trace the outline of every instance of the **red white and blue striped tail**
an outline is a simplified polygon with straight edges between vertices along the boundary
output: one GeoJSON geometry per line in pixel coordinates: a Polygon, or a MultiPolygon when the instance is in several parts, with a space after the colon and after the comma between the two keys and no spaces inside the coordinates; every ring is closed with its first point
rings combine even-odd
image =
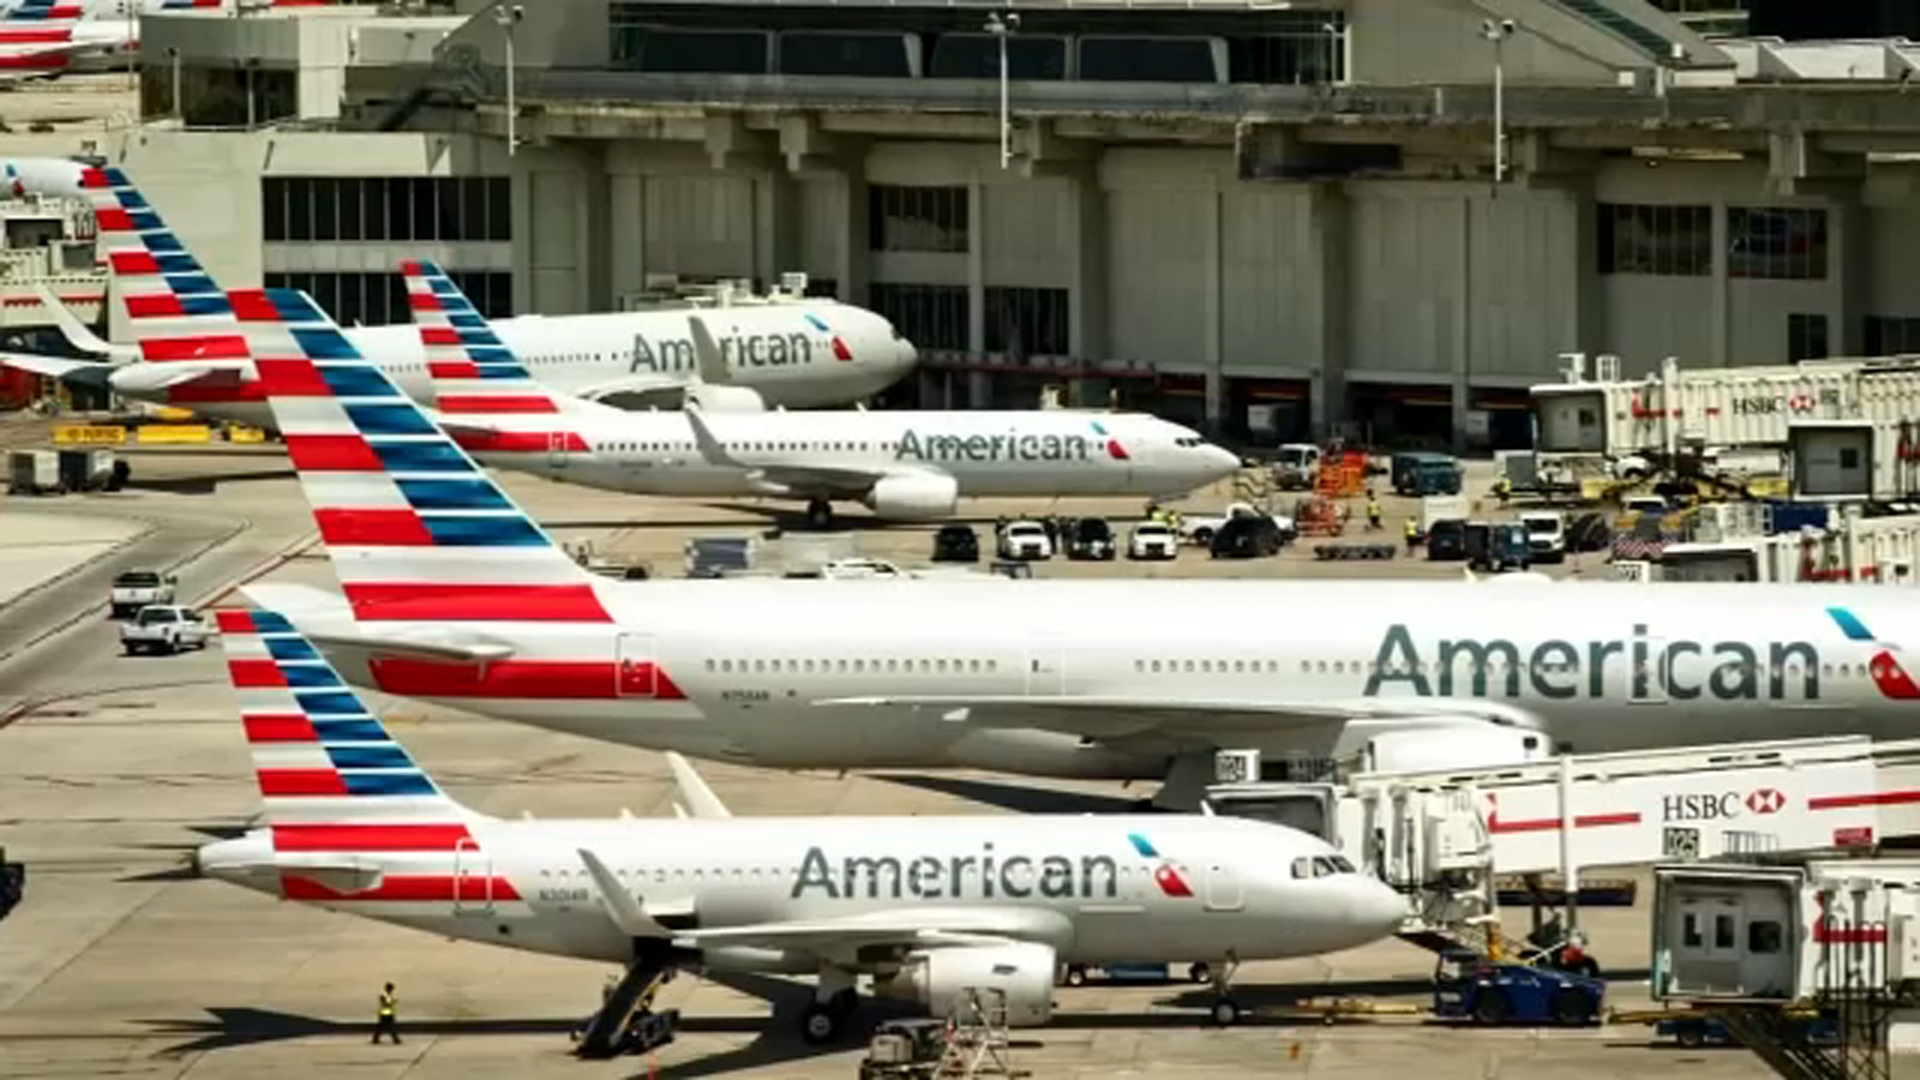
{"type": "Polygon", "coordinates": [[[476,817],[444,794],[366,708],[319,651],[280,614],[261,610],[223,609],[215,612],[230,675],[253,758],[268,823],[279,837],[313,831],[313,826],[379,821],[460,823],[476,817]]]}
{"type": "Polygon", "coordinates": [[[0,16],[0,21],[11,22],[54,22],[77,21],[85,17],[85,6],[70,0],[15,0],[7,6],[4,16],[0,16]]]}
{"type": "Polygon", "coordinates": [[[297,290],[239,290],[228,294],[241,333],[348,600],[358,621],[613,623],[596,590],[598,581],[551,540],[428,416],[359,353],[309,297],[297,290]]]}
{"type": "Polygon", "coordinates": [[[567,412],[571,399],[538,383],[454,282],[436,263],[423,260],[405,260],[400,264],[411,313],[419,331],[439,412],[448,416],[538,416],[567,412]]]}
{"type": "Polygon", "coordinates": [[[120,168],[88,166],[81,171],[80,183],[95,209],[98,248],[104,252],[141,349],[142,359],[149,361],[245,361],[245,340],[231,331],[232,307],[213,279],[174,234],[120,168]]]}

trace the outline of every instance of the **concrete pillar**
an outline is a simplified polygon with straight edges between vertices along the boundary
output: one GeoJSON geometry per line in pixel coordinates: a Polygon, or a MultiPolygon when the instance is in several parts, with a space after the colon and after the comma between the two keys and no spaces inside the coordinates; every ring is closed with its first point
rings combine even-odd
{"type": "Polygon", "coordinates": [[[1309,190],[1309,264],[1316,269],[1302,284],[1318,293],[1314,307],[1318,320],[1315,355],[1308,359],[1315,372],[1310,385],[1310,424],[1317,437],[1347,419],[1346,380],[1348,357],[1350,291],[1347,272],[1350,237],[1350,201],[1338,183],[1313,184],[1309,190]]]}
{"type": "MultiPolygon", "coordinates": [[[[984,258],[985,235],[984,220],[986,202],[984,185],[975,177],[968,183],[968,206],[969,232],[967,252],[968,312],[968,351],[978,357],[986,352],[984,258]]],[[[987,372],[975,371],[969,373],[968,407],[974,409],[986,408],[991,397],[987,372]]]]}
{"type": "Polygon", "coordinates": [[[840,231],[840,243],[837,249],[835,275],[838,299],[848,303],[866,305],[871,262],[868,205],[868,186],[863,162],[849,162],[839,178],[845,187],[845,220],[840,231]]]}
{"type": "Polygon", "coordinates": [[[1108,335],[1109,280],[1107,269],[1108,243],[1106,193],[1100,183],[1097,165],[1091,164],[1071,178],[1068,198],[1075,231],[1069,258],[1069,351],[1073,356],[1094,362],[1112,357],[1108,335]]]}
{"type": "Polygon", "coordinates": [[[1456,453],[1465,449],[1470,399],[1471,373],[1476,345],[1473,333],[1475,312],[1472,295],[1474,226],[1484,210],[1486,217],[1491,217],[1493,207],[1479,205],[1481,196],[1470,194],[1461,198],[1458,204],[1460,258],[1453,291],[1452,340],[1447,344],[1452,354],[1450,386],[1452,439],[1456,453]]]}
{"type": "Polygon", "coordinates": [[[1200,226],[1203,238],[1204,312],[1202,354],[1205,365],[1205,415],[1209,430],[1218,431],[1225,414],[1226,389],[1223,368],[1224,357],[1223,294],[1223,228],[1222,199],[1217,180],[1202,199],[1203,219],[1200,226]]]}
{"type": "Polygon", "coordinates": [[[755,178],[754,273],[764,288],[772,288],[784,272],[801,269],[800,183],[785,169],[772,169],[755,178]]]}
{"type": "MultiPolygon", "coordinates": [[[[1708,314],[1711,330],[1710,365],[1720,367],[1728,366],[1731,352],[1731,306],[1729,292],[1729,217],[1727,203],[1716,200],[1711,206],[1712,268],[1711,310],[1708,314]]],[[[1665,357],[1626,358],[1623,366],[1630,370],[1658,370],[1665,357]]]]}
{"type": "Polygon", "coordinates": [[[1870,214],[1863,202],[1861,184],[1836,185],[1828,201],[1829,279],[1834,288],[1830,314],[1829,347],[1836,355],[1859,356],[1865,352],[1865,320],[1872,312],[1873,233],[1870,214]]]}
{"type": "Polygon", "coordinates": [[[582,141],[577,152],[581,209],[578,219],[585,232],[577,249],[582,253],[579,283],[583,311],[607,311],[614,308],[612,242],[614,220],[611,203],[612,193],[608,170],[608,141],[582,141]]]}

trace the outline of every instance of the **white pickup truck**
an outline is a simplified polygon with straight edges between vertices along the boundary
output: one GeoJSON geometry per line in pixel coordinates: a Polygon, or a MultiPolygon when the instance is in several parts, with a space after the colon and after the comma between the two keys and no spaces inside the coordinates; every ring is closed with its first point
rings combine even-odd
{"type": "Polygon", "coordinates": [[[211,632],[199,614],[190,608],[169,604],[153,604],[141,608],[130,622],[123,624],[120,629],[121,642],[126,655],[133,655],[144,651],[167,654],[177,653],[187,648],[204,649],[211,632]]]}
{"type": "Polygon", "coordinates": [[[151,571],[127,571],[116,576],[110,586],[110,610],[112,619],[124,618],[151,604],[170,604],[174,601],[176,580],[173,576],[151,571]]]}
{"type": "Polygon", "coordinates": [[[1290,539],[1297,534],[1296,524],[1291,517],[1278,514],[1269,515],[1248,503],[1235,501],[1228,506],[1225,513],[1220,515],[1206,515],[1182,516],[1179,523],[1179,533],[1184,542],[1203,547],[1210,547],[1214,535],[1231,519],[1241,517],[1270,517],[1283,534],[1290,539]]]}

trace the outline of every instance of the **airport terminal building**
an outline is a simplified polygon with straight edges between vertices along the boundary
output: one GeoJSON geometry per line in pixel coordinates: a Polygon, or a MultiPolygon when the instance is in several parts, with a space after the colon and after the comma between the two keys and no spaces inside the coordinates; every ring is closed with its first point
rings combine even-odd
{"type": "Polygon", "coordinates": [[[806,272],[810,289],[882,311],[922,348],[924,372],[889,400],[958,407],[1031,405],[1051,385],[1077,403],[1123,402],[1259,444],[1346,430],[1393,442],[1524,443],[1526,386],[1555,378],[1564,352],[1615,353],[1636,373],[1673,354],[1692,367],[1920,349],[1919,91],[1907,93],[1920,51],[1902,40],[1794,41],[1766,35],[1764,7],[1733,0],[1206,0],[988,5],[807,0],[542,0],[504,21],[495,7],[462,0],[451,11],[393,16],[355,8],[153,17],[144,26],[141,126],[47,149],[90,149],[133,167],[158,208],[224,281],[300,285],[345,322],[404,319],[395,261],[430,254],[453,269],[490,313],[617,309],[682,283],[806,272]],[[1000,77],[1008,71],[1004,158],[1000,77]]]}

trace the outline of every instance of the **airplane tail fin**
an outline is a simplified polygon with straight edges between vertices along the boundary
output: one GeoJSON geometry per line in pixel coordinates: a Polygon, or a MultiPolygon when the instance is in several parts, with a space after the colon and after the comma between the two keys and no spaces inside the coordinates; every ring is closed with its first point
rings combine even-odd
{"type": "Polygon", "coordinates": [[[311,299],[297,290],[239,290],[229,294],[242,336],[355,618],[361,621],[612,624],[595,587],[600,580],[576,563],[378,368],[366,361],[311,299]]]}
{"type": "Polygon", "coordinates": [[[580,434],[570,429],[564,414],[619,411],[555,391],[536,381],[510,347],[506,346],[458,286],[436,263],[423,260],[406,260],[400,263],[410,308],[421,338],[441,422],[460,445],[470,450],[547,453],[584,453],[590,449],[580,434]]]}
{"type": "Polygon", "coordinates": [[[439,822],[451,825],[480,817],[448,797],[389,734],[318,651],[285,617],[273,612],[235,608],[218,610],[215,614],[265,808],[265,818],[282,850],[321,851],[310,844],[287,847],[279,842],[291,834],[317,834],[347,822],[439,822]]]}
{"type": "Polygon", "coordinates": [[[104,251],[129,318],[147,327],[138,354],[147,361],[200,360],[245,360],[245,340],[237,334],[211,331],[230,322],[234,312],[226,296],[119,168],[86,166],[81,169],[80,182],[94,208],[99,245],[104,251]],[[207,326],[209,333],[193,333],[197,326],[207,326]]]}

